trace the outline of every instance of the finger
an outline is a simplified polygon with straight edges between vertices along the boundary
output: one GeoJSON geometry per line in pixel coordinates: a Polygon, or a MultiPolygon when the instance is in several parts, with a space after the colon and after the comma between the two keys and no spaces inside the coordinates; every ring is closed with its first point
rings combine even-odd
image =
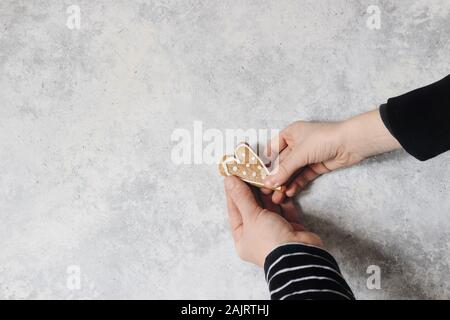
{"type": "Polygon", "coordinates": [[[286,195],[289,197],[293,197],[299,191],[303,189],[307,186],[308,182],[303,174],[304,173],[300,173],[292,182],[287,188],[286,191],[286,195]]]}
{"type": "Polygon", "coordinates": [[[272,197],[269,195],[260,194],[262,195],[260,196],[263,207],[263,208],[276,213],[281,214],[282,212],[281,207],[272,202],[272,197]]]}
{"type": "Polygon", "coordinates": [[[321,175],[327,173],[331,171],[324,163],[318,163],[309,166],[302,171],[293,181],[286,189],[286,195],[290,197],[294,196],[298,191],[303,189],[310,183],[316,179],[321,175]]]}
{"type": "Polygon", "coordinates": [[[285,140],[284,130],[277,135],[270,139],[265,149],[265,155],[269,158],[271,159],[282,152],[288,145],[286,139],[285,140]]]}
{"type": "Polygon", "coordinates": [[[278,164],[278,165],[265,180],[265,186],[268,188],[276,188],[280,186],[286,182],[296,171],[307,164],[307,161],[305,157],[305,153],[301,152],[297,149],[291,151],[286,159],[278,164]]]}
{"type": "Polygon", "coordinates": [[[294,197],[298,191],[302,189],[300,185],[301,181],[301,177],[297,177],[287,188],[285,193],[287,197],[294,197]]]}
{"type": "Polygon", "coordinates": [[[280,154],[278,158],[277,159],[279,162],[280,163],[284,161],[289,155],[291,153],[291,149],[289,148],[285,148],[280,154]]]}
{"type": "Polygon", "coordinates": [[[244,182],[238,178],[233,176],[225,177],[225,186],[227,193],[230,197],[232,201],[239,211],[242,217],[243,223],[247,220],[257,215],[262,209],[258,204],[256,199],[249,186],[244,182]]]}
{"type": "Polygon", "coordinates": [[[302,224],[296,223],[291,223],[291,224],[295,231],[306,231],[306,229],[302,224]]]}
{"type": "Polygon", "coordinates": [[[309,166],[316,176],[312,179],[314,179],[323,174],[328,173],[333,170],[331,169],[330,168],[330,164],[331,164],[335,161],[324,161],[326,162],[316,163],[318,164],[313,164],[309,166]]]}
{"type": "Polygon", "coordinates": [[[289,199],[280,205],[282,212],[282,216],[289,222],[290,222],[295,231],[306,231],[306,229],[302,223],[301,224],[299,213],[300,215],[299,209],[295,204],[293,200],[289,199]]]}
{"type": "Polygon", "coordinates": [[[238,237],[238,233],[243,223],[241,214],[237,208],[234,204],[230,196],[226,193],[226,197],[228,210],[228,217],[231,230],[233,239],[236,241],[238,237]]]}
{"type": "MultiPolygon", "coordinates": [[[[276,159],[271,162],[273,164],[277,164],[281,162],[288,157],[291,151],[292,150],[288,147],[282,151],[276,159]]],[[[262,188],[262,192],[267,195],[273,193],[274,189],[262,188]]],[[[276,168],[277,166],[275,165],[274,167],[276,168]]]]}
{"type": "Polygon", "coordinates": [[[282,203],[285,199],[285,195],[284,193],[279,191],[275,191],[272,196],[272,199],[273,203],[278,204],[278,205],[282,203]]]}
{"type": "Polygon", "coordinates": [[[280,205],[282,212],[283,217],[288,221],[292,223],[296,223],[300,224],[300,222],[299,211],[294,202],[292,199],[288,199],[290,200],[286,201],[280,205]]]}
{"type": "Polygon", "coordinates": [[[260,190],[262,194],[267,195],[269,195],[273,193],[273,190],[265,188],[261,188],[260,190]]]}
{"type": "Polygon", "coordinates": [[[273,170],[275,170],[280,162],[287,158],[291,151],[292,150],[288,147],[287,146],[276,158],[271,161],[270,165],[273,166],[273,170]]]}

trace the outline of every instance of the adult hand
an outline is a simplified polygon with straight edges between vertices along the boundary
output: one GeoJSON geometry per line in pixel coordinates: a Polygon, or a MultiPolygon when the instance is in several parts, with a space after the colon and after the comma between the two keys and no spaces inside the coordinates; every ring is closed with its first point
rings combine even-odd
{"type": "MultiPolygon", "coordinates": [[[[297,121],[293,123],[286,128],[268,144],[265,154],[278,156],[277,166],[266,179],[265,183],[268,188],[274,188],[284,184],[287,186],[285,193],[274,191],[272,199],[274,203],[283,203],[285,196],[292,197],[298,191],[304,188],[309,183],[321,175],[340,168],[353,165],[370,156],[393,150],[401,147],[397,140],[392,136],[383,123],[378,110],[356,116],[346,121],[331,123],[324,123],[297,121]]],[[[271,194],[271,190],[263,189],[264,194],[271,194]]]]}
{"type": "Polygon", "coordinates": [[[225,177],[225,186],[229,220],[235,245],[237,252],[241,259],[255,264],[262,267],[266,257],[271,251],[282,244],[293,243],[303,243],[323,247],[321,239],[313,233],[306,231],[300,223],[297,210],[292,200],[279,206],[273,204],[270,197],[262,195],[259,191],[255,191],[256,196],[247,184],[235,177],[225,177]]]}

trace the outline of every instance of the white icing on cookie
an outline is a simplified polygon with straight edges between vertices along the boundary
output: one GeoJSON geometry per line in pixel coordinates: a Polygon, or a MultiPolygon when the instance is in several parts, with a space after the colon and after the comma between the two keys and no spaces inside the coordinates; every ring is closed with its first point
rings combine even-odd
{"type": "MultiPolygon", "coordinates": [[[[238,153],[242,155],[243,159],[241,160],[245,161],[247,157],[245,157],[247,152],[252,162],[258,164],[257,168],[261,173],[261,174],[265,176],[269,174],[270,173],[266,166],[262,163],[262,161],[251,147],[249,147],[246,143],[242,143],[235,147],[235,157],[238,163],[242,163],[238,156],[238,153]],[[243,149],[247,151],[243,152],[241,148],[245,148],[243,149]]],[[[257,184],[259,183],[253,182],[257,184]]]]}
{"type": "Polygon", "coordinates": [[[231,175],[229,171],[228,170],[227,164],[230,163],[235,163],[237,159],[236,159],[233,157],[229,157],[224,160],[223,159],[222,166],[227,176],[230,176],[231,175]]]}

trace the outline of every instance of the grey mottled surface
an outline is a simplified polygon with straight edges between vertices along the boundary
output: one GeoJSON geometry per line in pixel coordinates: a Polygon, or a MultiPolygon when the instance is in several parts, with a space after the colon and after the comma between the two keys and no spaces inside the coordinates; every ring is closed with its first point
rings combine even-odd
{"type": "MultiPolygon", "coordinates": [[[[338,120],[365,111],[393,96],[437,80],[450,72],[450,2],[446,0],[352,1],[199,1],[31,1],[1,0],[0,11],[0,298],[268,298],[262,271],[237,259],[230,238],[221,181],[212,165],[175,165],[170,162],[171,134],[175,128],[192,129],[193,120],[201,120],[206,128],[282,128],[294,119],[338,120]],[[81,7],[81,30],[71,30],[66,27],[66,8],[73,3],[81,7]],[[373,3],[382,9],[381,30],[368,30],[366,8],[373,3]],[[81,267],[81,290],[70,290],[66,285],[68,265],[81,267]]],[[[375,158],[358,166],[323,177],[299,198],[309,226],[321,234],[341,265],[358,298],[450,298],[450,230],[450,153],[423,164],[401,152],[375,158]],[[366,289],[366,268],[373,263],[382,269],[382,290],[366,289]]]]}

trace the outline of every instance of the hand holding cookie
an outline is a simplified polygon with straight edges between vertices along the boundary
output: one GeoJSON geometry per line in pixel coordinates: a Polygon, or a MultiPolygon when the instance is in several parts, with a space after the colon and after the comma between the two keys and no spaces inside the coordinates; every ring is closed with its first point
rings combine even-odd
{"type": "Polygon", "coordinates": [[[257,191],[253,193],[249,186],[236,177],[232,176],[225,178],[225,187],[228,209],[229,220],[236,249],[241,259],[255,264],[262,267],[266,257],[272,250],[281,245],[289,243],[302,243],[322,247],[323,245],[321,240],[316,234],[306,231],[304,227],[300,222],[298,212],[292,200],[286,202],[279,206],[272,203],[270,198],[257,191]]]}

